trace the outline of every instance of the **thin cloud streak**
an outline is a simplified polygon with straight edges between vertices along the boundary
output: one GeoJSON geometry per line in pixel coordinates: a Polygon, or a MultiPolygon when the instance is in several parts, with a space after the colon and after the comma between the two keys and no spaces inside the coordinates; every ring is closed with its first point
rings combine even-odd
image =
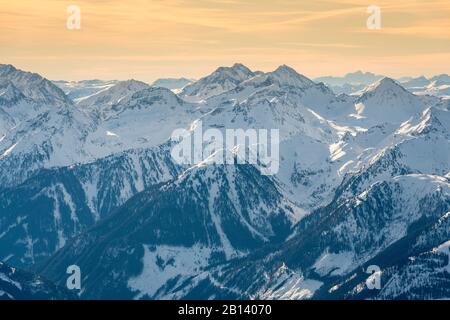
{"type": "Polygon", "coordinates": [[[267,0],[254,1],[236,0],[131,0],[126,2],[115,0],[103,0],[99,1],[77,0],[82,12],[82,27],[80,31],[70,31],[65,28],[68,2],[57,0],[18,0],[14,2],[0,0],[0,45],[0,57],[3,62],[17,62],[32,69],[43,68],[51,76],[65,77],[80,76],[70,67],[91,72],[86,77],[102,78],[117,71],[117,77],[132,77],[135,70],[147,70],[146,79],[152,79],[167,75],[162,71],[169,70],[182,76],[197,77],[222,64],[231,64],[237,61],[249,63],[260,69],[269,70],[278,64],[287,64],[300,67],[300,71],[312,74],[324,74],[343,71],[352,71],[356,67],[364,69],[375,68],[386,70],[391,67],[395,73],[409,74],[408,62],[424,73],[439,64],[442,72],[450,72],[448,64],[450,56],[450,2],[437,0],[425,1],[398,0],[394,2],[383,0],[376,1],[382,10],[382,30],[376,31],[366,29],[367,2],[356,0],[282,0],[275,2],[267,0]],[[128,69],[116,64],[133,65],[128,69]],[[376,66],[377,60],[386,66],[376,66]],[[426,60],[431,56],[436,60],[426,60]]]}

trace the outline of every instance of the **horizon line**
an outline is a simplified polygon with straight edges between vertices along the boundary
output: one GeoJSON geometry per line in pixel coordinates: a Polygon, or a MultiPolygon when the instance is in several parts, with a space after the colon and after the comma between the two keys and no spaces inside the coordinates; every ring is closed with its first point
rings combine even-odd
{"type": "Polygon", "coordinates": [[[313,80],[324,78],[337,78],[335,79],[343,78],[347,76],[359,73],[372,75],[376,77],[385,78],[390,78],[396,80],[404,78],[409,78],[414,79],[424,77],[429,80],[434,77],[450,74],[444,72],[438,73],[434,73],[430,75],[420,74],[416,75],[406,74],[399,76],[391,76],[374,72],[369,70],[364,70],[358,69],[354,71],[350,71],[343,74],[326,74],[314,77],[311,77],[304,73],[300,72],[294,67],[285,64],[281,64],[276,68],[269,71],[263,71],[258,69],[254,69],[243,63],[237,62],[231,65],[219,65],[212,71],[200,77],[193,77],[185,75],[171,77],[162,75],[150,81],[146,80],[141,80],[135,77],[121,78],[110,78],[98,77],[74,79],[64,78],[54,78],[46,76],[44,73],[20,67],[11,63],[0,63],[0,65],[11,66],[18,70],[37,74],[50,81],[55,82],[70,82],[93,81],[123,81],[134,80],[143,82],[149,84],[151,84],[159,80],[166,79],[174,80],[185,79],[194,82],[210,75],[221,68],[231,68],[236,65],[242,65],[254,73],[258,72],[269,73],[275,71],[278,67],[286,66],[294,70],[301,75],[313,80]]]}

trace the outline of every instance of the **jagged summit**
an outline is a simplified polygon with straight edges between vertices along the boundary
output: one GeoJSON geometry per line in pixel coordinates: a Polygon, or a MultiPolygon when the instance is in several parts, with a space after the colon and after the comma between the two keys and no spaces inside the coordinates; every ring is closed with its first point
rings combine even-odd
{"type": "Polygon", "coordinates": [[[363,94],[372,94],[376,92],[379,93],[384,93],[388,91],[392,93],[398,92],[409,93],[408,91],[401,86],[398,82],[391,78],[385,77],[381,79],[368,86],[363,90],[363,94]]]}
{"type": "Polygon", "coordinates": [[[4,74],[9,73],[14,71],[18,71],[17,70],[13,65],[9,64],[0,64],[0,73],[4,74]]]}
{"type": "Polygon", "coordinates": [[[446,137],[450,137],[450,116],[449,112],[439,109],[435,107],[428,107],[419,117],[419,115],[407,122],[403,124],[398,131],[399,133],[406,134],[416,135],[423,134],[435,133],[442,136],[446,137]]]}
{"type": "MultiPolygon", "coordinates": [[[[414,283],[418,289],[404,294],[399,298],[431,297],[448,299],[448,253],[433,254],[431,263],[424,268],[409,258],[436,248],[448,249],[449,211],[449,100],[409,93],[395,79],[380,79],[358,95],[337,96],[322,83],[315,83],[285,64],[270,72],[254,72],[240,63],[219,69],[188,87],[192,95],[175,94],[168,89],[152,87],[138,81],[100,81],[59,84],[67,90],[82,88],[79,96],[91,99],[57,108],[45,104],[29,103],[27,98],[13,105],[11,101],[25,92],[22,82],[37,88],[39,76],[22,75],[12,66],[1,66],[0,94],[9,104],[0,105],[0,259],[25,268],[35,265],[51,280],[65,286],[67,265],[79,265],[83,275],[83,289],[79,297],[88,299],[251,298],[329,298],[350,297],[367,278],[363,267],[376,263],[383,271],[383,283],[395,291],[414,283]],[[212,161],[223,149],[237,156],[247,145],[258,147],[257,165],[221,163],[212,161]],[[395,286],[389,272],[410,272],[404,266],[411,263],[422,281],[410,277],[395,286]],[[177,161],[173,147],[182,138],[185,143],[180,153],[187,161],[177,161]],[[265,176],[260,167],[275,169],[265,176]],[[190,104],[189,97],[203,102],[190,104]]],[[[380,291],[374,291],[367,298],[380,298],[380,291]]],[[[0,269],[0,297],[3,289],[0,269]]]]}
{"type": "Polygon", "coordinates": [[[285,64],[281,64],[283,65],[278,66],[275,70],[274,72],[276,73],[277,72],[284,72],[298,74],[296,70],[293,68],[285,64]]]}
{"type": "Polygon", "coordinates": [[[366,87],[359,95],[355,103],[356,114],[354,116],[359,119],[361,119],[368,124],[375,124],[385,122],[395,123],[399,124],[411,118],[412,116],[425,110],[427,106],[426,102],[420,97],[403,88],[397,81],[389,78],[384,78],[366,87]]]}
{"type": "Polygon", "coordinates": [[[378,86],[393,86],[397,85],[400,86],[397,81],[393,79],[388,77],[385,77],[376,82],[380,85],[378,86]]]}
{"type": "Polygon", "coordinates": [[[252,75],[253,75],[253,73],[249,68],[244,65],[240,63],[236,63],[233,66],[229,67],[220,67],[213,73],[235,73],[240,74],[245,76],[252,75]]]}
{"type": "Polygon", "coordinates": [[[396,81],[393,79],[386,77],[383,78],[364,88],[359,94],[358,102],[363,102],[363,103],[367,101],[380,104],[378,105],[394,104],[398,104],[400,108],[405,104],[414,101],[416,102],[420,99],[415,99],[416,97],[414,94],[407,90],[396,81]]]}
{"type": "Polygon", "coordinates": [[[125,88],[131,90],[137,88],[146,87],[150,86],[149,85],[141,81],[139,81],[134,79],[130,79],[128,80],[120,81],[111,88],[115,88],[117,89],[121,88],[125,88]]]}
{"type": "Polygon", "coordinates": [[[241,69],[239,68],[250,70],[250,69],[243,64],[241,63],[234,63],[232,67],[232,68],[236,68],[241,69]]]}
{"type": "Polygon", "coordinates": [[[264,73],[260,72],[254,73],[254,76],[240,83],[238,88],[234,91],[240,92],[245,88],[255,88],[251,90],[261,91],[262,89],[270,87],[272,88],[277,87],[282,91],[288,88],[294,87],[301,90],[308,89],[314,87],[323,92],[328,91],[324,84],[317,84],[310,79],[299,73],[293,68],[286,65],[281,65],[273,71],[264,73]]]}
{"type": "Polygon", "coordinates": [[[280,65],[275,71],[268,73],[269,78],[273,79],[281,85],[285,85],[301,87],[306,87],[311,86],[315,84],[312,80],[300,74],[294,69],[286,65],[280,65]]]}
{"type": "Polygon", "coordinates": [[[160,105],[164,105],[173,109],[184,104],[184,101],[182,100],[175,94],[170,90],[166,88],[158,87],[147,87],[141,90],[138,90],[118,101],[114,108],[115,109],[127,108],[140,107],[150,107],[156,104],[160,105]]]}
{"type": "Polygon", "coordinates": [[[254,74],[251,70],[242,64],[238,63],[237,63],[230,67],[223,67],[223,66],[218,68],[210,75],[204,78],[200,79],[201,80],[206,79],[210,81],[218,80],[222,77],[228,78],[237,81],[242,81],[249,77],[253,76],[254,74]]]}
{"type": "Polygon", "coordinates": [[[254,72],[242,64],[237,63],[230,67],[220,67],[211,74],[190,85],[186,86],[183,90],[181,96],[189,101],[200,101],[223,94],[239,87],[252,86],[265,86],[275,84],[279,86],[290,86],[302,88],[308,88],[316,85],[312,80],[300,74],[291,67],[284,65],[279,66],[276,70],[267,73],[261,72],[254,72]]]}
{"type": "Polygon", "coordinates": [[[71,102],[60,88],[59,88],[50,81],[35,73],[27,72],[17,69],[11,65],[0,65],[0,80],[11,82],[17,89],[21,91],[23,95],[37,103],[42,104],[50,105],[52,106],[66,104],[71,104],[71,102]]]}
{"type": "Polygon", "coordinates": [[[193,101],[200,101],[220,94],[235,88],[242,82],[256,75],[251,70],[242,64],[237,63],[230,67],[220,67],[211,74],[185,87],[181,94],[185,99],[193,101]]]}
{"type": "MultiPolygon", "coordinates": [[[[130,93],[138,92],[139,91],[151,87],[147,84],[141,81],[130,79],[131,80],[120,81],[116,83],[116,84],[104,91],[99,92],[98,95],[100,96],[111,95],[118,96],[120,100],[120,97],[117,95],[127,95],[130,93]]],[[[109,102],[113,103],[113,100],[109,102]]]]}
{"type": "Polygon", "coordinates": [[[124,81],[120,81],[112,86],[105,89],[97,92],[90,96],[88,96],[82,99],[78,100],[78,104],[83,108],[92,108],[101,109],[106,106],[110,106],[118,103],[122,100],[130,96],[134,93],[139,91],[150,87],[149,85],[143,82],[135,80],[128,80],[124,81]]]}

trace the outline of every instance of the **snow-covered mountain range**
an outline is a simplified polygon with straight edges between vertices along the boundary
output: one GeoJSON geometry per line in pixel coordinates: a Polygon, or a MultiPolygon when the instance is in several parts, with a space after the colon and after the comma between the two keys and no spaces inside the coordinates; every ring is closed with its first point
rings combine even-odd
{"type": "Polygon", "coordinates": [[[160,87],[169,89],[176,93],[178,93],[188,85],[196,81],[195,80],[184,78],[163,78],[155,80],[152,84],[152,86],[156,87],[160,87]]]}
{"type": "Polygon", "coordinates": [[[318,82],[322,82],[329,86],[336,94],[344,93],[349,94],[364,89],[364,87],[384,78],[382,75],[378,75],[368,72],[357,71],[355,72],[346,74],[345,76],[339,77],[326,76],[322,77],[315,78],[314,81],[318,82]]]}
{"type": "Polygon", "coordinates": [[[67,265],[78,264],[83,272],[81,298],[197,298],[202,299],[223,298],[300,299],[329,298],[418,299],[450,297],[449,245],[450,229],[447,222],[450,210],[450,100],[442,93],[449,77],[391,79],[368,73],[351,73],[343,79],[328,77],[316,82],[283,65],[270,72],[253,71],[240,63],[229,67],[220,67],[210,75],[178,88],[170,88],[166,82],[150,85],[136,80],[110,81],[51,82],[36,74],[21,71],[10,65],[0,65],[0,260],[12,266],[29,269],[64,287],[67,265]],[[205,129],[279,129],[279,171],[273,176],[264,176],[254,164],[180,164],[173,159],[171,133],[177,129],[192,130],[200,121],[205,129]],[[380,266],[383,286],[380,290],[367,290],[365,269],[370,265],[380,266]],[[337,93],[333,86],[352,85],[351,94],[337,93]],[[415,90],[426,87],[440,90],[415,90]]]}
{"type": "MultiPolygon", "coordinates": [[[[432,95],[449,99],[450,95],[450,76],[446,74],[442,74],[430,77],[421,76],[417,77],[403,77],[396,79],[402,86],[417,95],[432,95]]],[[[354,94],[364,89],[366,86],[384,78],[384,76],[375,74],[368,72],[357,71],[341,77],[330,77],[328,76],[315,78],[314,81],[324,83],[328,86],[337,94],[354,94]]]]}

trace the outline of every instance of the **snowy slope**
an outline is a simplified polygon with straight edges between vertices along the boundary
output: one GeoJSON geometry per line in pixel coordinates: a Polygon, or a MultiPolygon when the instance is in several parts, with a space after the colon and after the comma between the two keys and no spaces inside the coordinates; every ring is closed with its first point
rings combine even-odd
{"type": "Polygon", "coordinates": [[[364,123],[377,124],[387,120],[394,123],[401,123],[409,119],[411,116],[424,110],[425,106],[422,100],[405,89],[392,79],[384,78],[383,79],[365,88],[361,93],[355,104],[356,111],[352,116],[364,123]]]}
{"type": "Polygon", "coordinates": [[[120,102],[112,105],[107,105],[99,107],[97,111],[100,119],[100,123],[92,134],[88,138],[89,144],[86,148],[92,150],[92,153],[97,153],[98,158],[108,155],[112,153],[134,148],[152,147],[163,143],[168,140],[175,129],[182,128],[188,128],[191,122],[198,118],[199,114],[196,107],[183,101],[169,90],[164,88],[146,88],[122,98],[120,102]]]}
{"type": "Polygon", "coordinates": [[[83,146],[87,136],[94,128],[94,123],[91,118],[70,105],[63,105],[59,108],[40,113],[33,118],[20,123],[13,128],[0,142],[0,164],[1,162],[0,175],[5,185],[13,185],[21,182],[32,174],[36,170],[43,167],[68,166],[77,163],[86,159],[93,159],[93,155],[88,153],[83,146]]]}
{"type": "Polygon", "coordinates": [[[173,182],[148,188],[123,205],[113,216],[73,241],[49,261],[42,269],[43,273],[60,282],[60,271],[68,260],[76,261],[84,271],[87,279],[97,279],[93,281],[86,281],[85,296],[90,298],[157,297],[159,290],[168,285],[172,286],[211,264],[222,262],[233,258],[242,256],[268,243],[280,243],[290,234],[292,224],[300,218],[295,206],[285,199],[273,180],[260,174],[254,167],[246,165],[236,166],[209,166],[190,169],[173,182]],[[106,275],[112,272],[116,275],[114,282],[106,275]]]}
{"type": "Polygon", "coordinates": [[[196,81],[194,80],[193,80],[185,78],[162,78],[154,81],[152,84],[153,87],[159,87],[169,89],[173,91],[174,93],[178,93],[182,91],[184,87],[196,81]]]}
{"type": "MultiPolygon", "coordinates": [[[[383,78],[352,95],[336,94],[322,83],[316,83],[284,64],[271,72],[254,72],[237,63],[229,68],[224,67],[189,85],[178,96],[168,89],[150,86],[134,80],[114,83],[78,83],[73,85],[83,95],[83,87],[93,91],[74,104],[51,83],[8,66],[2,66],[3,75],[0,79],[0,192],[0,237],[5,245],[0,247],[0,258],[16,265],[28,266],[52,258],[39,268],[52,279],[62,283],[62,271],[69,261],[79,261],[88,275],[86,298],[259,298],[266,299],[419,297],[419,292],[431,290],[426,278],[436,276],[435,286],[446,285],[445,256],[442,252],[448,233],[446,223],[432,229],[449,210],[450,138],[449,100],[411,93],[394,80],[383,78]],[[264,176],[254,166],[213,166],[209,160],[187,167],[177,165],[170,155],[170,136],[173,130],[182,128],[194,130],[201,122],[204,129],[278,129],[280,133],[280,170],[273,176],[264,176]],[[364,275],[361,271],[352,281],[354,268],[370,263],[381,258],[390,289],[377,296],[358,289],[364,275]],[[406,265],[402,259],[385,263],[393,254],[408,259],[398,251],[400,247],[417,259],[406,265]],[[396,281],[399,277],[418,280],[409,289],[399,290],[396,281]]],[[[425,297],[443,298],[446,292],[433,292],[425,297]]],[[[446,77],[432,80],[442,85],[446,77]]]]}
{"type": "Polygon", "coordinates": [[[209,298],[213,297],[230,298],[254,297],[275,298],[308,298],[322,295],[320,288],[328,286],[330,276],[340,276],[350,272],[357,264],[361,264],[384,252],[390,246],[408,235],[409,228],[417,221],[426,217],[438,219],[447,212],[450,204],[448,179],[444,177],[449,171],[448,111],[433,108],[425,110],[422,114],[415,113],[411,115],[411,120],[398,127],[394,124],[379,125],[350,137],[348,133],[344,138],[349,145],[346,150],[358,147],[354,154],[362,154],[368,158],[352,168],[357,171],[353,177],[346,178],[336,192],[334,201],[326,209],[311,213],[311,220],[320,225],[317,236],[324,240],[324,234],[330,242],[321,244],[323,250],[317,252],[314,260],[309,257],[298,264],[302,267],[299,271],[296,255],[309,252],[307,248],[315,243],[311,233],[316,228],[308,218],[301,220],[297,238],[306,244],[304,250],[297,244],[287,246],[289,252],[283,260],[273,258],[273,249],[267,253],[267,259],[275,263],[267,268],[259,267],[267,264],[267,260],[254,262],[252,256],[236,266],[231,262],[231,272],[225,267],[220,267],[208,273],[202,272],[192,281],[174,291],[169,290],[160,297],[193,298],[209,298]],[[331,212],[330,225],[324,224],[322,218],[331,212]],[[329,236],[327,231],[321,231],[324,226],[331,228],[332,232],[329,236]],[[270,275],[262,282],[260,274],[270,275]],[[343,219],[341,224],[336,224],[336,219],[343,219]],[[280,288],[280,273],[284,286],[280,288]],[[320,276],[310,274],[311,270],[320,276]],[[373,148],[367,152],[362,151],[373,148]],[[242,285],[247,283],[249,287],[242,285]]]}
{"type": "Polygon", "coordinates": [[[334,97],[331,92],[320,86],[286,66],[282,66],[273,72],[256,76],[242,83],[235,89],[208,100],[207,105],[213,110],[202,119],[206,125],[211,126],[228,128],[261,129],[279,129],[282,140],[301,133],[322,141],[334,141],[336,133],[326,120],[321,118],[311,111],[317,105],[334,97]]]}
{"type": "Polygon", "coordinates": [[[25,72],[17,69],[10,65],[0,64],[0,79],[9,81],[26,97],[40,104],[55,106],[63,104],[69,103],[70,101],[61,89],[60,89],[48,80],[35,73],[25,72]]]}
{"type": "Polygon", "coordinates": [[[144,89],[149,88],[149,85],[139,81],[133,80],[127,80],[118,82],[111,86],[107,86],[101,90],[77,100],[77,104],[79,108],[90,111],[95,110],[101,112],[106,110],[114,105],[118,103],[122,100],[130,96],[134,93],[144,89]]]}
{"type": "Polygon", "coordinates": [[[0,260],[8,261],[14,265],[26,267],[43,261],[65,245],[72,238],[109,215],[132,196],[155,184],[166,182],[178,176],[182,169],[171,159],[169,146],[163,146],[150,149],[133,150],[115,154],[91,163],[62,168],[55,168],[40,171],[19,186],[0,191],[0,260]]]}
{"type": "Polygon", "coordinates": [[[107,89],[113,86],[119,82],[116,80],[110,80],[106,81],[100,80],[84,80],[80,81],[52,81],[55,85],[62,89],[69,99],[76,103],[79,101],[83,100],[90,96],[107,89]]]}
{"type": "Polygon", "coordinates": [[[60,108],[60,107],[71,103],[61,90],[49,81],[36,74],[22,71],[17,69],[10,65],[0,65],[0,137],[5,137],[9,130],[13,129],[21,123],[30,119],[41,113],[60,108]]]}
{"type": "MultiPolygon", "coordinates": [[[[364,274],[358,266],[373,264],[381,264],[382,260],[371,261],[382,254],[395,254],[395,246],[401,244],[403,248],[397,248],[399,257],[404,254],[405,246],[409,248],[414,245],[415,240],[405,240],[421,231],[426,231],[427,225],[417,230],[410,229],[425,218],[438,223],[450,207],[450,186],[447,180],[434,176],[411,175],[394,178],[387,182],[375,184],[364,193],[339,206],[332,204],[307,217],[300,222],[298,235],[276,248],[268,248],[249,256],[242,260],[236,260],[197,274],[194,279],[177,288],[169,288],[160,296],[165,297],[206,299],[214,297],[239,299],[260,298],[282,299],[345,298],[348,290],[343,284],[354,281],[360,281],[364,274]],[[353,276],[354,272],[358,272],[358,277],[353,276]]],[[[443,282],[439,282],[439,287],[445,286],[445,277],[443,282]]],[[[432,289],[423,282],[424,287],[432,289]]],[[[433,272],[442,272],[439,268],[433,272]]],[[[443,298],[442,294],[434,298],[443,298]]]]}
{"type": "Polygon", "coordinates": [[[0,126],[6,129],[0,141],[0,173],[5,185],[17,185],[41,168],[49,168],[69,166],[75,164],[92,162],[110,155],[132,149],[150,148],[166,142],[170,137],[173,130],[188,127],[196,117],[196,107],[181,100],[168,89],[158,88],[151,88],[146,84],[134,81],[119,83],[108,89],[100,92],[74,106],[70,103],[61,105],[57,108],[38,108],[33,116],[31,112],[27,113],[28,118],[20,122],[15,119],[21,119],[20,110],[31,110],[30,104],[3,106],[3,110],[14,109],[8,113],[0,113],[2,122],[0,126]]]}
{"type": "MultiPolygon", "coordinates": [[[[340,181],[333,173],[328,160],[330,156],[329,145],[338,142],[345,129],[338,127],[314,112],[318,110],[330,110],[325,105],[330,102],[338,104],[338,99],[323,85],[315,83],[287,66],[281,66],[274,71],[267,73],[261,73],[252,78],[241,83],[234,89],[220,95],[208,99],[202,109],[210,108],[208,113],[201,117],[203,128],[212,128],[222,131],[225,137],[225,129],[254,129],[279,130],[280,140],[280,171],[276,174],[278,178],[288,192],[288,197],[304,209],[309,210],[319,204],[324,198],[330,194],[340,181]]],[[[344,111],[335,111],[339,113],[344,111]]]]}

